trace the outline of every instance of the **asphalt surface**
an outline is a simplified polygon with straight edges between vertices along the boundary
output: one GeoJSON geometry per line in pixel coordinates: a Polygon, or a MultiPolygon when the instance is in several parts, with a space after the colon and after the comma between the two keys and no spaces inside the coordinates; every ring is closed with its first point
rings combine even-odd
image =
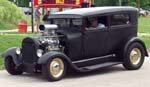
{"type": "Polygon", "coordinates": [[[18,76],[13,76],[8,74],[5,70],[1,71],[0,72],[0,87],[150,87],[150,58],[146,58],[146,59],[142,68],[138,70],[132,71],[128,71],[123,68],[122,65],[119,65],[107,68],[101,69],[97,71],[85,73],[80,73],[70,74],[60,81],[54,82],[48,82],[42,75],[38,74],[25,74],[18,76]]]}

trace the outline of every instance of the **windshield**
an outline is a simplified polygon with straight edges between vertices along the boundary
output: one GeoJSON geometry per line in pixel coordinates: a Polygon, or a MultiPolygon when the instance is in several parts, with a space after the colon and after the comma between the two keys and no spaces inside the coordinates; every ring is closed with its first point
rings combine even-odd
{"type": "Polygon", "coordinates": [[[59,28],[80,28],[82,24],[82,19],[75,19],[71,18],[73,19],[69,19],[63,18],[65,19],[61,18],[63,19],[52,19],[52,24],[54,24],[58,25],[59,28]]]}

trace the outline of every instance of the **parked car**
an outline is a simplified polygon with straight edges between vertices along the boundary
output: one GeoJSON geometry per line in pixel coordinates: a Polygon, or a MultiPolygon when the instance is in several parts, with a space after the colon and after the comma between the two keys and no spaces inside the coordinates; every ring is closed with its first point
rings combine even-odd
{"type": "MultiPolygon", "coordinates": [[[[139,16],[149,15],[149,11],[147,10],[143,10],[145,9],[140,8],[139,16]]],[[[137,9],[138,11],[138,8],[137,9]]]]}
{"type": "Polygon", "coordinates": [[[79,72],[87,72],[99,69],[105,67],[121,64],[128,70],[136,70],[140,68],[143,64],[145,57],[149,55],[146,50],[146,47],[143,41],[137,37],[138,23],[138,17],[136,8],[130,7],[95,7],[91,8],[80,8],[56,13],[49,15],[49,24],[45,25],[40,25],[40,29],[43,34],[39,37],[35,38],[31,37],[27,37],[23,39],[21,48],[17,47],[10,48],[6,51],[2,55],[5,60],[5,67],[8,72],[13,75],[19,75],[24,72],[31,73],[42,72],[45,77],[50,81],[57,81],[63,78],[68,71],[71,70],[79,72]],[[104,27],[94,27],[94,24],[98,26],[98,23],[104,27]]]}
{"type": "Polygon", "coordinates": [[[24,13],[26,15],[31,15],[32,13],[32,12],[31,8],[27,7],[19,7],[24,13]]]}

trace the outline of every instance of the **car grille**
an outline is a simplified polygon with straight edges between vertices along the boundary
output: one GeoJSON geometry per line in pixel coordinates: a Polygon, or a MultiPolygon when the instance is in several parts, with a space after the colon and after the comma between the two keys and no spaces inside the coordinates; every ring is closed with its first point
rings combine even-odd
{"type": "Polygon", "coordinates": [[[37,62],[38,58],[36,54],[37,48],[38,50],[38,47],[34,40],[30,38],[26,38],[28,39],[24,39],[22,46],[22,55],[23,61],[24,63],[28,63],[32,64],[37,62]]]}

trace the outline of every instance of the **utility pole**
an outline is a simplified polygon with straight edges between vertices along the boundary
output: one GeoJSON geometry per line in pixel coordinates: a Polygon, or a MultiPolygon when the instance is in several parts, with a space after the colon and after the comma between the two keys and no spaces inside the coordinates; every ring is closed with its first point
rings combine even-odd
{"type": "Polygon", "coordinates": [[[141,3],[140,5],[140,0],[138,0],[138,13],[140,13],[140,7],[141,3]]]}
{"type": "Polygon", "coordinates": [[[31,20],[31,25],[32,23],[31,27],[32,25],[32,34],[34,31],[34,8],[33,4],[34,0],[31,0],[31,7],[32,11],[31,20]]]}

